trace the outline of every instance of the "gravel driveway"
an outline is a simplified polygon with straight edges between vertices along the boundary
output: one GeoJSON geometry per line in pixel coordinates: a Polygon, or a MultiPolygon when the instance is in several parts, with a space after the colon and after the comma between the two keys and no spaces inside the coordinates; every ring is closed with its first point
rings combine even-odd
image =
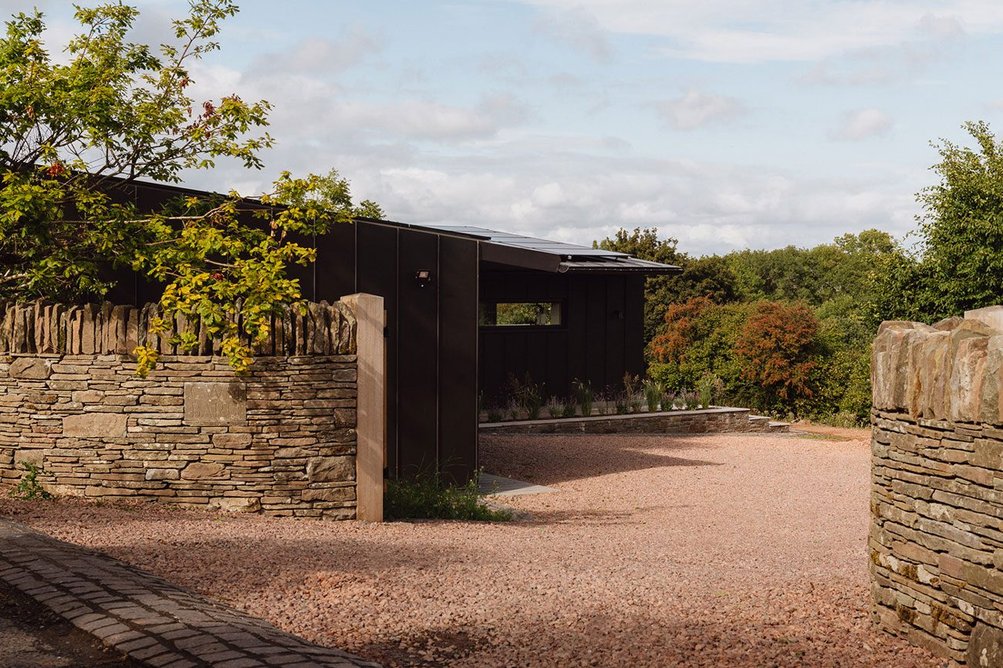
{"type": "Polygon", "coordinates": [[[560,492],[505,500],[529,515],[528,519],[502,524],[435,522],[370,525],[167,510],[144,506],[116,508],[66,500],[46,503],[0,501],[0,512],[59,538],[91,546],[266,619],[287,630],[392,665],[509,666],[939,666],[933,656],[873,630],[868,617],[867,533],[869,451],[866,431],[854,431],[852,441],[782,435],[490,437],[482,440],[482,463],[488,471],[558,488],[560,492]]]}

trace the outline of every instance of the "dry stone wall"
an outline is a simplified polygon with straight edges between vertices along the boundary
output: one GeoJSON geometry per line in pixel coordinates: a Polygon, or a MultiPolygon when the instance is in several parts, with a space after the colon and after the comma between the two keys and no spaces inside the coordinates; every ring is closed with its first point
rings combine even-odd
{"type": "Polygon", "coordinates": [[[905,322],[883,322],[874,343],[872,363],[873,398],[872,483],[870,550],[874,617],[882,627],[959,663],[982,667],[1003,666],[1003,391],[1003,306],[967,312],[965,318],[948,319],[932,326],[905,322]]]}
{"type": "Polygon", "coordinates": [[[199,323],[174,322],[172,332],[158,337],[149,333],[149,320],[158,314],[154,305],[137,308],[106,305],[74,307],[40,303],[0,306],[0,481],[12,486],[23,474],[23,461],[41,467],[40,483],[55,494],[154,500],[174,504],[283,515],[347,518],[355,517],[357,379],[356,320],[347,304],[311,304],[303,316],[288,311],[275,319],[268,343],[259,347],[257,360],[248,374],[237,377],[218,353],[218,344],[200,333],[198,354],[178,354],[170,335],[186,330],[199,334],[199,323]],[[149,340],[162,352],[158,368],[146,379],[137,378],[131,349],[149,340]]]}

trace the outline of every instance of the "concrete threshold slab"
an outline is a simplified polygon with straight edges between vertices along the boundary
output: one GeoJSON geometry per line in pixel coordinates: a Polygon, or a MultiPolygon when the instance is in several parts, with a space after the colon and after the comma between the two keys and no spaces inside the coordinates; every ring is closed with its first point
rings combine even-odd
{"type": "Polygon", "coordinates": [[[550,493],[560,491],[554,488],[516,480],[492,474],[482,473],[478,479],[478,486],[481,494],[495,496],[516,496],[545,493],[550,493]]]}
{"type": "Polygon", "coordinates": [[[364,660],[337,649],[316,645],[280,630],[269,623],[179,587],[98,552],[58,540],[14,522],[0,519],[0,579],[130,658],[154,666],[190,667],[215,666],[230,668],[257,666],[287,665],[350,668],[379,668],[379,664],[364,660]]]}

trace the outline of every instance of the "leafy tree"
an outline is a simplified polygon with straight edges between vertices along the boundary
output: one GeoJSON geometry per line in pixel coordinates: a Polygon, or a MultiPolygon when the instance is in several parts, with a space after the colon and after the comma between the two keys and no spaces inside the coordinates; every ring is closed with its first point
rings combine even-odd
{"type": "Polygon", "coordinates": [[[713,255],[694,259],[684,258],[680,261],[684,272],[669,279],[666,291],[673,296],[674,301],[682,301],[695,297],[705,297],[718,304],[724,304],[738,300],[738,291],[737,278],[724,257],[713,255]]]}
{"type": "Polygon", "coordinates": [[[748,315],[749,309],[745,304],[718,304],[706,297],[693,297],[685,302],[670,304],[666,310],[664,328],[652,341],[649,347],[649,355],[652,360],[648,375],[673,389],[691,389],[705,375],[715,375],[721,378],[729,395],[733,396],[742,382],[734,353],[737,337],[748,315]]]}
{"type": "Polygon", "coordinates": [[[941,160],[933,169],[940,177],[940,183],[923,190],[917,197],[924,208],[919,231],[924,244],[921,267],[926,279],[919,285],[920,299],[928,311],[928,321],[959,314],[965,310],[999,303],[1003,294],[1003,147],[985,122],[970,122],[963,126],[976,143],[977,148],[963,147],[944,140],[938,147],[941,160]]]}
{"type": "MultiPolygon", "coordinates": [[[[224,350],[237,370],[248,367],[252,342],[264,335],[266,322],[279,307],[300,302],[299,284],[285,275],[287,265],[312,261],[313,251],[289,241],[292,234],[323,234],[333,223],[359,213],[379,216],[382,212],[370,201],[353,208],[347,182],[335,173],[298,179],[283,173],[272,192],[260,198],[265,207],[253,206],[233,192],[224,197],[188,198],[163,211],[141,211],[126,194],[131,183],[139,179],[178,182],[184,169],[212,169],[220,159],[235,159],[248,168],[260,168],[259,151],[273,142],[263,130],[270,106],[266,101],[246,102],[236,95],[197,102],[190,97],[190,64],[219,47],[214,40],[223,21],[238,11],[232,0],[193,0],[188,15],[173,22],[173,39],[156,53],[149,46],[126,41],[139,10],[119,3],[76,9],[80,32],[69,41],[65,62],[52,59],[43,45],[45,26],[41,12],[13,15],[0,42],[0,300],[42,298],[72,300],[99,298],[109,290],[108,268],[129,266],[167,284],[161,305],[168,316],[178,313],[202,320],[210,333],[222,338],[224,350]],[[240,304],[244,315],[242,332],[229,316],[240,304]],[[247,220],[252,209],[261,221],[247,220]]],[[[142,373],[156,357],[151,350],[140,351],[142,373]]]]}
{"type": "Polygon", "coordinates": [[[808,302],[817,300],[820,291],[819,282],[821,277],[809,252],[792,246],[775,250],[746,250],[730,253],[726,257],[729,266],[737,278],[737,292],[743,301],[771,300],[782,300],[789,301],[802,300],[808,302]]]}
{"type": "Polygon", "coordinates": [[[612,238],[607,238],[600,242],[592,242],[594,247],[626,253],[645,260],[680,266],[682,270],[681,274],[651,276],[646,279],[644,329],[646,343],[652,341],[663,326],[666,310],[669,304],[683,302],[695,297],[706,297],[717,303],[723,303],[733,300],[736,295],[736,284],[734,275],[721,258],[715,256],[693,259],[677,250],[677,240],[673,238],[659,239],[656,228],[636,228],[631,232],[620,228],[612,238]]]}
{"type": "Polygon", "coordinates": [[[870,368],[871,344],[875,334],[875,330],[866,309],[861,309],[855,298],[849,295],[842,295],[827,302],[814,311],[819,322],[820,366],[818,391],[811,402],[811,412],[817,416],[833,418],[844,424],[865,424],[869,418],[871,402],[870,368]]]}
{"type": "Polygon", "coordinates": [[[757,303],[736,341],[735,354],[741,366],[741,378],[753,384],[760,396],[759,406],[766,408],[798,407],[800,401],[810,399],[816,394],[816,371],[820,368],[818,335],[819,324],[810,308],[804,303],[787,304],[766,301],[757,303]]]}

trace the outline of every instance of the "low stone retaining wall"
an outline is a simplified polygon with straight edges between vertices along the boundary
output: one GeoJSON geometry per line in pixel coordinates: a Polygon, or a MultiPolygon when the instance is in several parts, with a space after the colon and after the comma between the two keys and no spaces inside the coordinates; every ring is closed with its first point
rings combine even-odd
{"type": "MultiPolygon", "coordinates": [[[[153,307],[72,307],[39,304],[0,306],[0,481],[12,486],[24,475],[23,462],[40,467],[39,482],[53,494],[154,500],[167,503],[283,515],[347,518],[356,517],[358,365],[355,316],[348,304],[312,304],[307,315],[277,318],[268,354],[258,357],[249,374],[237,377],[220,356],[163,354],[157,368],[146,380],[135,376],[135,362],[124,352],[147,338],[147,326],[153,307]]],[[[159,347],[170,354],[169,336],[163,336],[159,347]]],[[[197,331],[197,323],[176,323],[175,331],[189,326],[197,331]]],[[[204,349],[211,353],[214,343],[206,340],[204,349]]]]}
{"type": "Polygon", "coordinates": [[[872,485],[870,547],[874,619],[885,629],[957,662],[977,666],[1003,666],[1003,392],[1003,307],[968,312],[965,319],[955,318],[931,326],[900,322],[883,323],[875,340],[872,364],[873,398],[872,485]]]}
{"type": "Polygon", "coordinates": [[[522,420],[480,424],[481,433],[494,434],[555,433],[696,433],[768,431],[770,420],[750,420],[750,410],[742,408],[716,407],[699,410],[686,410],[631,414],[532,420],[522,420]]]}

